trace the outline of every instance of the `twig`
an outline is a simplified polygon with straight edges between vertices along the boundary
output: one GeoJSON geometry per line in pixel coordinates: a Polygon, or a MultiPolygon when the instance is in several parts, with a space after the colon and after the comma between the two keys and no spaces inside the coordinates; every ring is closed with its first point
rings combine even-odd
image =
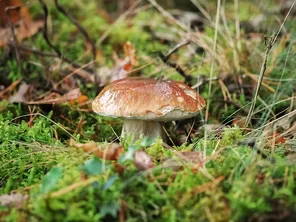
{"type": "Polygon", "coordinates": [[[159,56],[164,63],[169,66],[173,68],[179,73],[183,76],[186,82],[190,82],[192,79],[193,78],[189,75],[177,64],[175,62],[169,61],[169,59],[173,53],[174,53],[180,48],[186,45],[190,44],[190,40],[186,40],[178,44],[173,48],[165,55],[163,53],[159,52],[159,56]]]}
{"type": "MultiPolygon", "coordinates": [[[[22,45],[18,45],[18,47],[17,45],[18,49],[24,51],[29,52],[42,56],[50,57],[54,57],[61,58],[57,55],[52,53],[47,53],[34,49],[32,49],[22,45]]],[[[14,44],[10,43],[7,44],[10,45],[14,47],[17,47],[14,44]]]]}
{"type": "Polygon", "coordinates": [[[264,74],[266,70],[267,62],[269,54],[277,39],[290,13],[296,2],[296,0],[295,0],[291,6],[284,20],[275,36],[271,36],[267,44],[266,43],[266,48],[263,62],[259,75],[258,81],[254,97],[252,101],[250,109],[246,120],[245,127],[246,127],[249,125],[255,106],[260,88],[263,80],[264,74]]]}
{"type": "Polygon", "coordinates": [[[170,50],[169,51],[165,57],[165,62],[164,60],[165,64],[167,61],[173,53],[174,53],[180,48],[186,45],[189,45],[190,44],[190,40],[186,40],[178,44],[173,48],[170,50]]]}
{"type": "Polygon", "coordinates": [[[82,70],[93,63],[94,62],[90,62],[86,64],[81,67],[74,70],[69,74],[57,83],[55,85],[54,83],[54,88],[57,88],[57,86],[64,82],[64,81],[72,76],[78,72],[82,70]]]}
{"type": "Polygon", "coordinates": [[[200,82],[197,83],[191,87],[191,88],[195,89],[200,87],[205,84],[211,81],[217,81],[220,79],[217,77],[215,77],[211,79],[209,78],[204,78],[204,76],[202,76],[200,82]]]}
{"type": "MultiPolygon", "coordinates": [[[[166,64],[167,65],[173,68],[185,78],[185,82],[190,82],[192,79],[192,77],[190,76],[177,64],[175,62],[167,61],[166,64]]],[[[162,58],[162,54],[160,54],[160,58],[162,58]]]]}
{"type": "Polygon", "coordinates": [[[59,11],[73,23],[78,29],[82,34],[86,40],[91,46],[91,49],[94,62],[96,59],[96,47],[94,43],[90,37],[87,31],[80,25],[76,19],[72,17],[70,13],[69,13],[59,4],[58,0],[54,0],[55,5],[58,11],[59,11]]]}
{"type": "Polygon", "coordinates": [[[62,55],[62,54],[58,48],[52,44],[48,37],[47,30],[47,23],[48,13],[48,9],[46,5],[43,1],[44,0],[39,0],[39,2],[44,12],[44,17],[45,15],[44,22],[43,33],[43,37],[48,45],[50,46],[61,59],[62,55]]]}
{"type": "Polygon", "coordinates": [[[8,6],[10,7],[5,7],[5,13],[8,18],[10,30],[11,32],[12,41],[14,45],[15,53],[18,66],[20,69],[21,71],[22,69],[22,68],[20,60],[20,55],[18,49],[18,45],[17,36],[16,38],[14,27],[10,17],[10,11],[13,10],[20,10],[21,6],[8,6]]]}
{"type": "Polygon", "coordinates": [[[108,36],[116,25],[123,20],[133,12],[133,11],[138,5],[141,1],[142,0],[137,0],[139,1],[134,1],[130,7],[122,14],[117,18],[115,22],[112,23],[109,27],[101,36],[97,41],[96,44],[98,46],[102,44],[103,42],[108,36]]]}
{"type": "Polygon", "coordinates": [[[54,45],[53,45],[49,39],[47,31],[48,30],[47,27],[48,9],[46,5],[43,0],[39,0],[39,2],[44,12],[44,17],[45,15],[44,22],[43,33],[43,37],[50,48],[54,50],[58,57],[64,61],[65,61],[70,64],[74,67],[76,68],[80,68],[80,65],[74,63],[69,59],[62,55],[62,54],[58,48],[54,45]]]}
{"type": "Polygon", "coordinates": [[[195,5],[197,9],[201,12],[204,17],[210,22],[212,21],[211,15],[203,8],[202,4],[195,0],[190,0],[193,5],[195,5]]]}
{"type": "Polygon", "coordinates": [[[189,30],[184,24],[174,18],[170,13],[165,10],[154,0],[148,0],[150,4],[154,6],[161,14],[171,22],[175,24],[180,27],[183,31],[188,32],[189,30]]]}

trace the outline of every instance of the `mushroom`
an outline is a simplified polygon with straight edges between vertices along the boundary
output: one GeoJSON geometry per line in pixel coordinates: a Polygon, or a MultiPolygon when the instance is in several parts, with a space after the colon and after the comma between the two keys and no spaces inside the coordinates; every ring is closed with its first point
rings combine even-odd
{"type": "Polygon", "coordinates": [[[158,80],[140,77],[134,77],[132,78],[125,78],[112,82],[103,89],[95,99],[92,104],[93,111],[100,115],[117,118],[116,117],[124,119],[124,122],[122,132],[122,137],[131,135],[133,141],[139,139],[141,135],[152,138],[160,137],[165,138],[161,122],[190,118],[197,115],[199,110],[205,107],[205,100],[194,90],[185,84],[179,82],[168,80],[158,80]]]}

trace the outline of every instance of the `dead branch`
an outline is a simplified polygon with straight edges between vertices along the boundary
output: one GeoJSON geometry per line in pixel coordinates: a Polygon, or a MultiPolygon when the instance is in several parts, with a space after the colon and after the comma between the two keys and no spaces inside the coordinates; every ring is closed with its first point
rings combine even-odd
{"type": "Polygon", "coordinates": [[[87,31],[80,25],[76,19],[72,17],[72,15],[68,12],[59,4],[58,0],[54,0],[55,5],[58,11],[60,12],[66,17],[75,25],[84,37],[89,44],[91,45],[91,49],[94,62],[96,59],[96,47],[94,43],[90,37],[87,31]]]}
{"type": "Polygon", "coordinates": [[[74,67],[76,68],[80,68],[80,65],[74,63],[69,59],[62,55],[62,54],[58,48],[54,45],[53,45],[48,36],[48,34],[47,30],[48,30],[47,26],[48,10],[47,6],[44,2],[43,0],[39,0],[39,2],[44,12],[44,22],[43,33],[43,37],[46,42],[50,48],[54,50],[58,57],[64,61],[70,64],[74,67]]]}
{"type": "Polygon", "coordinates": [[[14,26],[11,20],[10,15],[10,11],[13,10],[20,10],[21,6],[8,6],[10,7],[5,7],[5,13],[8,19],[9,23],[10,30],[11,32],[12,42],[14,45],[15,53],[18,66],[22,71],[22,67],[20,59],[20,55],[18,49],[18,43],[14,28],[14,26]]]}
{"type": "Polygon", "coordinates": [[[190,82],[192,79],[192,77],[185,72],[181,67],[181,66],[174,62],[170,61],[169,60],[169,59],[173,53],[174,53],[180,48],[186,45],[190,44],[190,41],[188,40],[186,40],[176,45],[175,47],[168,51],[168,52],[165,56],[164,54],[160,52],[159,55],[159,56],[164,63],[169,66],[173,68],[179,73],[183,76],[186,82],[190,82]]]}
{"type": "MultiPolygon", "coordinates": [[[[33,53],[37,55],[48,57],[54,57],[61,58],[57,55],[52,53],[47,53],[34,49],[32,49],[22,45],[18,45],[17,48],[22,51],[33,53]]],[[[10,45],[14,47],[16,47],[15,44],[11,43],[8,43],[8,45],[10,45]]]]}
{"type": "Polygon", "coordinates": [[[197,83],[191,87],[191,88],[195,89],[200,87],[205,84],[211,81],[217,81],[220,79],[217,77],[211,79],[209,78],[205,78],[205,76],[201,76],[201,80],[197,83]]]}
{"type": "Polygon", "coordinates": [[[165,61],[167,61],[173,53],[174,53],[180,48],[186,45],[189,45],[190,44],[190,40],[186,40],[176,45],[175,47],[170,50],[169,51],[165,57],[165,61]]]}

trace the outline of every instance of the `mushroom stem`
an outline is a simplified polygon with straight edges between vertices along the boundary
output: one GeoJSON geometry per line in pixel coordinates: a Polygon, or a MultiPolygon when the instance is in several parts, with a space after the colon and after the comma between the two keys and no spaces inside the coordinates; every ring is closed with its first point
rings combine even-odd
{"type": "Polygon", "coordinates": [[[153,138],[161,137],[164,141],[164,137],[165,138],[161,123],[156,121],[135,120],[125,119],[124,122],[122,132],[122,137],[126,136],[130,136],[132,137],[132,141],[136,141],[137,140],[142,136],[153,138]]]}

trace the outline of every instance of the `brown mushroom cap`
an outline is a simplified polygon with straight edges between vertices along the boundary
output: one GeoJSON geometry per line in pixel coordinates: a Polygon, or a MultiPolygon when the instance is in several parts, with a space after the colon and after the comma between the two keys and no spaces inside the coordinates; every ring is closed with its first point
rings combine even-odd
{"type": "Polygon", "coordinates": [[[104,88],[95,99],[92,104],[93,111],[104,116],[119,117],[129,119],[135,119],[150,120],[165,121],[189,118],[195,116],[205,105],[205,100],[194,90],[188,86],[180,82],[159,80],[136,77],[134,78],[127,78],[118,80],[111,83],[104,88]]]}

